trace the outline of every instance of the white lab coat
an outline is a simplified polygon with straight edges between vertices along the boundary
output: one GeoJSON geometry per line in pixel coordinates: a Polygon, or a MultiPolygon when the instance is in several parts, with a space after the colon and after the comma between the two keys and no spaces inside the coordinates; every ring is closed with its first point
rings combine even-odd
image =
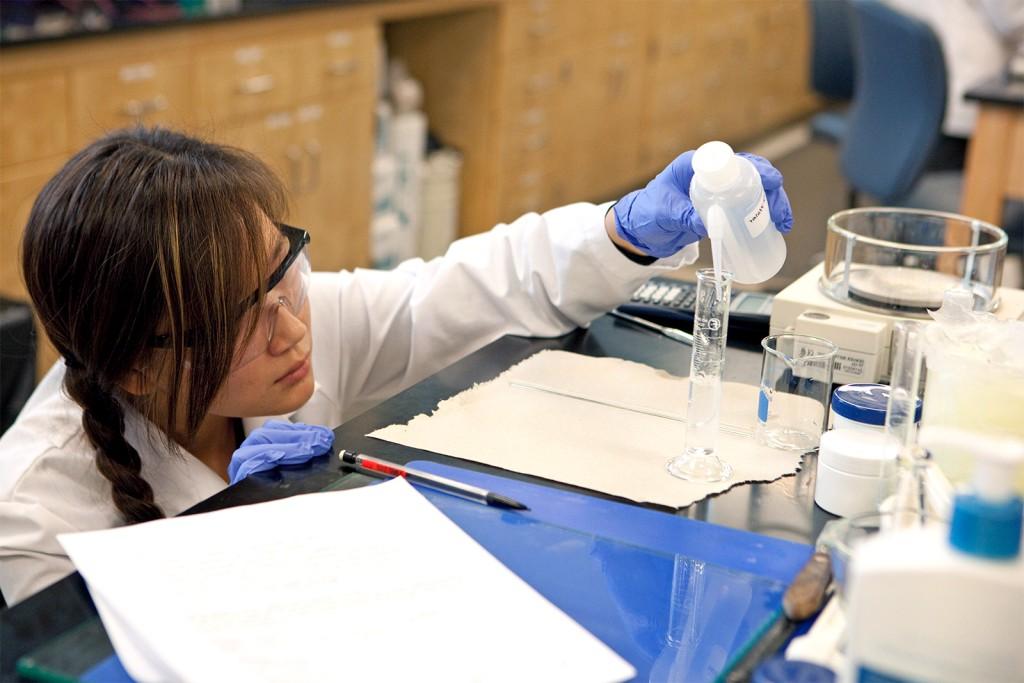
{"type": "MultiPolygon", "coordinates": [[[[607,205],[574,204],[539,215],[530,213],[514,222],[453,243],[445,256],[428,262],[412,259],[390,272],[366,270],[313,274],[310,292],[315,390],[309,402],[289,417],[296,421],[334,426],[506,334],[556,336],[583,325],[622,301],[653,272],[620,254],[602,227],[607,205]]],[[[0,440],[0,588],[8,602],[19,601],[74,570],[55,535],[61,533],[109,528],[121,524],[107,481],[97,472],[92,448],[82,430],[80,409],[60,391],[65,367],[59,362],[44,378],[17,421],[0,440]]],[[[223,479],[189,453],[171,457],[161,434],[130,408],[126,412],[126,438],[140,453],[143,474],[164,512],[172,516],[227,487],[223,479]]],[[[655,265],[671,268],[697,259],[697,247],[693,244],[672,258],[655,265]]],[[[263,419],[244,421],[247,432],[262,423],[263,419]]]]}
{"type": "Polygon", "coordinates": [[[942,129],[949,136],[970,138],[977,116],[978,103],[963,99],[966,91],[984,81],[999,75],[1006,67],[1014,51],[1024,43],[1024,0],[886,0],[893,8],[924,21],[933,28],[942,45],[947,71],[947,102],[942,129]]]}

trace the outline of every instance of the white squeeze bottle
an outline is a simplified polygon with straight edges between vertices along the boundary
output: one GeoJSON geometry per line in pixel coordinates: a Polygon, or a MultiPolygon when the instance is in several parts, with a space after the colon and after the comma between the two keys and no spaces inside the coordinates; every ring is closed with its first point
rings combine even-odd
{"type": "Polygon", "coordinates": [[[732,272],[734,282],[749,284],[764,282],[779,272],[786,258],[786,247],[782,236],[773,224],[761,179],[754,165],[748,160],[735,154],[728,144],[716,140],[703,144],[691,158],[694,175],[690,188],[690,199],[707,229],[712,249],[713,264],[719,280],[722,270],[732,272]]]}
{"type": "Polygon", "coordinates": [[[846,648],[847,666],[843,683],[870,681],[893,683],[1019,683],[1024,680],[1024,561],[1021,544],[1024,502],[1014,490],[1014,471],[1024,463],[1024,441],[944,426],[923,426],[920,439],[922,445],[946,444],[974,453],[974,486],[957,494],[950,523],[893,530],[865,540],[855,548],[848,580],[846,648]]]}

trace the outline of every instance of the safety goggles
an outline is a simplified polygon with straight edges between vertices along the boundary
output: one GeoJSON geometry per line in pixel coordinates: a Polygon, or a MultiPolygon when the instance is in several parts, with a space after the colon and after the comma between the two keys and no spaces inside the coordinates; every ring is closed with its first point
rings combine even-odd
{"type": "MultiPolygon", "coordinates": [[[[288,241],[288,252],[282,261],[269,277],[264,296],[257,290],[243,302],[241,317],[252,315],[258,316],[253,334],[237,352],[234,364],[236,368],[247,364],[267,351],[275,331],[280,308],[285,308],[294,316],[299,316],[305,304],[309,286],[311,268],[306,248],[310,241],[310,235],[304,230],[283,224],[277,226],[288,241]]],[[[169,333],[152,337],[148,346],[158,348],[169,348],[173,345],[169,333]]],[[[185,334],[185,347],[192,346],[191,332],[185,334]]]]}

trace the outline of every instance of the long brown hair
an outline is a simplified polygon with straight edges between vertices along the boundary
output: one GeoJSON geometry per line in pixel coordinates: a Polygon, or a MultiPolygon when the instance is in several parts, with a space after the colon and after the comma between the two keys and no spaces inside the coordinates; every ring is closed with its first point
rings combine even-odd
{"type": "MultiPolygon", "coordinates": [[[[184,419],[188,436],[194,435],[229,370],[241,329],[239,305],[259,284],[267,262],[264,221],[283,218],[288,203],[282,184],[262,162],[243,151],[206,142],[169,130],[140,128],[109,133],[81,150],[48,182],[35,201],[22,241],[22,266],[30,297],[47,334],[66,362],[65,391],[83,408],[83,429],[96,450],[97,468],[111,484],[113,501],[128,524],[164,516],[142,474],[140,455],[125,438],[124,396],[116,387],[130,372],[155,360],[149,341],[155,334],[169,334],[172,348],[160,352],[171,379],[162,413],[167,416],[164,430],[184,419]],[[184,417],[177,414],[179,387],[188,387],[184,417]]],[[[145,416],[156,414],[153,398],[132,402],[145,416]]]]}

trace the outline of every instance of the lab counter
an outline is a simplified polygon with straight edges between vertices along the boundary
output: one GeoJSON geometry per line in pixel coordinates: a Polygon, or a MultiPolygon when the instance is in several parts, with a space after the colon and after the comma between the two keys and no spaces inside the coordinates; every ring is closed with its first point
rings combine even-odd
{"type": "MultiPolygon", "coordinates": [[[[377,428],[407,421],[418,414],[431,411],[440,401],[494,377],[516,363],[544,349],[558,349],[586,355],[626,358],[680,375],[688,375],[691,347],[604,315],[589,327],[552,340],[506,336],[336,428],[335,447],[367,452],[396,462],[427,461],[490,474],[598,499],[617,500],[598,493],[366,437],[377,428]]],[[[676,512],[619,501],[637,508],[647,508],[667,517],[671,514],[802,543],[813,543],[824,524],[835,518],[814,505],[815,455],[806,456],[801,471],[769,483],[743,484],[676,512]]],[[[0,614],[0,681],[13,677],[17,658],[97,617],[83,580],[75,574],[0,614]]],[[[191,514],[278,499],[299,494],[363,486],[370,482],[365,476],[342,469],[334,455],[314,459],[306,465],[282,468],[250,477],[186,511],[191,514]]],[[[761,356],[760,347],[734,343],[727,349],[725,380],[755,384],[760,376],[761,356]]],[[[339,533],[344,533],[344,526],[339,521],[339,533]]]]}

